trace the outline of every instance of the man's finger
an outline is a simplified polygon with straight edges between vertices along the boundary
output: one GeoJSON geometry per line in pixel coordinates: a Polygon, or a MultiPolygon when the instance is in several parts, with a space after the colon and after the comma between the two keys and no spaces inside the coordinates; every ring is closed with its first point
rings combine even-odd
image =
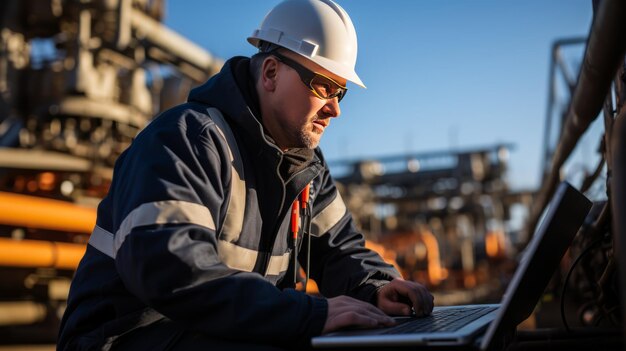
{"type": "Polygon", "coordinates": [[[420,316],[424,315],[421,295],[417,290],[419,287],[417,283],[406,281],[396,281],[396,289],[400,295],[404,296],[410,300],[410,304],[413,308],[416,314],[416,315],[420,316]]]}
{"type": "Polygon", "coordinates": [[[384,309],[387,313],[392,315],[407,316],[411,314],[411,307],[409,304],[402,302],[396,302],[389,300],[381,303],[385,304],[384,305],[384,309]]]}
{"type": "Polygon", "coordinates": [[[341,296],[328,299],[328,316],[323,331],[325,333],[346,327],[359,327],[370,328],[380,326],[390,326],[396,323],[382,311],[374,306],[359,300],[346,296],[341,296]]]}
{"type": "Polygon", "coordinates": [[[380,326],[389,326],[395,323],[391,318],[385,315],[381,315],[357,309],[343,311],[335,315],[330,322],[333,330],[339,329],[345,327],[355,327],[372,328],[380,326]]]}
{"type": "Polygon", "coordinates": [[[378,315],[379,316],[384,317],[388,316],[382,310],[371,304],[357,299],[350,298],[346,296],[346,299],[342,300],[343,305],[350,310],[357,309],[378,315]]]}
{"type": "Polygon", "coordinates": [[[416,282],[397,279],[392,281],[386,286],[384,287],[379,296],[379,307],[383,308],[388,313],[397,313],[397,307],[390,305],[395,301],[401,302],[414,309],[416,316],[425,316],[431,314],[433,306],[433,297],[424,286],[416,282]]]}
{"type": "Polygon", "coordinates": [[[430,315],[432,312],[434,305],[434,298],[432,294],[424,287],[420,285],[420,290],[423,308],[423,314],[426,315],[430,315]]]}
{"type": "Polygon", "coordinates": [[[432,295],[428,292],[426,288],[421,285],[418,284],[414,287],[416,296],[416,301],[414,307],[418,316],[424,316],[429,315],[432,311],[433,304],[433,300],[432,295]]]}

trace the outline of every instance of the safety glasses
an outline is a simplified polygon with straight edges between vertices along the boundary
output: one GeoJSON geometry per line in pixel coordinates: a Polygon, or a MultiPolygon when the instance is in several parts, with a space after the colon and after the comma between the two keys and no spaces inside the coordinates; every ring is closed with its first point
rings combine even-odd
{"type": "Polygon", "coordinates": [[[332,99],[337,97],[339,103],[343,98],[347,92],[347,88],[338,83],[329,77],[319,73],[311,71],[297,62],[274,51],[272,54],[280,61],[295,70],[304,84],[320,99],[332,99]]]}

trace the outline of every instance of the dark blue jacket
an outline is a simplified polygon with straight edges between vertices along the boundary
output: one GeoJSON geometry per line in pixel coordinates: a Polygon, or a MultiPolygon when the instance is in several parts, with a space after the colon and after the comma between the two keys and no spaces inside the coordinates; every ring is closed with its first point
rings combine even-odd
{"type": "MultiPolygon", "coordinates": [[[[254,111],[258,110],[253,84],[246,84],[248,58],[235,58],[228,61],[220,73],[190,93],[188,102],[162,113],[145,128],[116,162],[111,188],[98,207],[97,224],[71,286],[68,304],[62,323],[58,346],[59,350],[100,348],[112,345],[119,336],[166,318],[209,336],[257,342],[281,340],[291,342],[306,340],[321,333],[327,314],[327,300],[290,289],[294,283],[287,273],[292,252],[289,242],[291,204],[306,185],[311,183],[311,276],[318,284],[323,295],[329,297],[345,294],[369,301],[374,300],[376,289],[399,274],[375,253],[364,248],[364,238],[356,229],[335,186],[319,148],[290,173],[284,171],[286,155],[266,135],[254,111]]],[[[305,266],[305,254],[299,253],[300,263],[305,266]]]]}

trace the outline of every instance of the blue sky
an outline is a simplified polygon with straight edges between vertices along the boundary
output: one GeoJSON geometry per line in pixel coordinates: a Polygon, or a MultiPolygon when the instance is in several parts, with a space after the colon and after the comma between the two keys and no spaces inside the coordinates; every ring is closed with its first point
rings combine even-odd
{"type": "MultiPolygon", "coordinates": [[[[357,72],[366,85],[366,90],[351,84],[347,97],[342,101],[342,117],[332,121],[320,143],[328,160],[360,158],[483,146],[499,143],[513,143],[515,147],[510,156],[509,182],[514,189],[538,187],[547,99],[549,61],[552,42],[558,38],[587,36],[593,15],[591,0],[526,0],[522,1],[450,0],[337,0],[339,4],[349,13],[356,28],[359,41],[357,72]]],[[[277,0],[188,0],[184,1],[168,1],[165,24],[218,57],[226,59],[236,55],[250,56],[256,51],[246,40],[277,0]]],[[[568,55],[567,60],[576,65],[582,57],[582,47],[568,55]]],[[[589,149],[584,156],[592,152],[598,144],[593,140],[584,143],[589,149]]]]}

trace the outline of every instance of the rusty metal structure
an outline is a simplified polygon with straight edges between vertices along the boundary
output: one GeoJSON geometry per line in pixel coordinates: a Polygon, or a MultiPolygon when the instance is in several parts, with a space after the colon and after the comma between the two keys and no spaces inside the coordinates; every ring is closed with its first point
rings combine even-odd
{"type": "Polygon", "coordinates": [[[11,341],[27,334],[28,341],[54,340],[58,321],[63,311],[70,279],[85,249],[85,245],[95,220],[95,207],[108,189],[115,160],[150,119],[161,111],[184,100],[190,88],[204,81],[222,67],[222,61],[162,24],[165,3],[159,0],[11,0],[0,2],[0,277],[0,340],[11,341]]]}

